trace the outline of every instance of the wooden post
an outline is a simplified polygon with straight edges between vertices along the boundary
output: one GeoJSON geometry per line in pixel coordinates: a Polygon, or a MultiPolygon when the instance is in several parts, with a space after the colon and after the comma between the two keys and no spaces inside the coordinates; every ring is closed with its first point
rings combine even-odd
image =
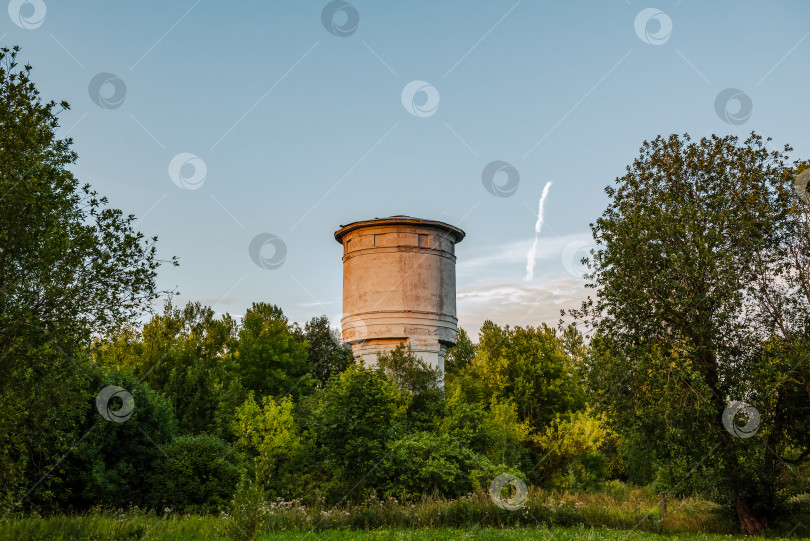
{"type": "Polygon", "coordinates": [[[659,495],[660,499],[659,500],[659,507],[660,515],[661,519],[664,519],[667,513],[667,496],[665,492],[660,492],[659,495]]]}

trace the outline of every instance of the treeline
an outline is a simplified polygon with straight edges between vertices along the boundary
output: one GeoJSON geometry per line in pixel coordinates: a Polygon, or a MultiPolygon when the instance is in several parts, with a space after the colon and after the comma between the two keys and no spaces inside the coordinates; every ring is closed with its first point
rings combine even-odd
{"type": "MultiPolygon", "coordinates": [[[[254,501],[298,500],[311,505],[333,505],[344,501],[361,502],[371,498],[415,501],[427,496],[455,498],[486,489],[494,477],[507,472],[544,487],[588,488],[608,478],[626,478],[626,468],[609,457],[617,439],[600,416],[588,409],[582,369],[586,349],[580,334],[571,328],[561,333],[549,328],[502,328],[488,321],[480,331],[480,345],[473,345],[463,329],[446,362],[446,382],[405,347],[380,356],[377,368],[358,365],[325,316],[312,319],[302,327],[289,322],[278,307],[256,302],[239,322],[227,315],[217,318],[211,309],[192,302],[180,309],[169,304],[139,331],[131,327],[95,341],[75,362],[82,376],[76,378],[74,410],[60,413],[75,421],[59,440],[77,443],[21,505],[24,509],[58,510],[139,506],[188,511],[214,511],[228,508],[233,497],[254,501]],[[98,404],[99,390],[111,385],[123,389],[105,405],[98,404]],[[129,407],[126,418],[106,420],[99,407],[115,412],[129,407]]],[[[35,484],[43,469],[32,467],[17,486],[35,484]]],[[[59,459],[54,448],[43,467],[59,459]]]]}

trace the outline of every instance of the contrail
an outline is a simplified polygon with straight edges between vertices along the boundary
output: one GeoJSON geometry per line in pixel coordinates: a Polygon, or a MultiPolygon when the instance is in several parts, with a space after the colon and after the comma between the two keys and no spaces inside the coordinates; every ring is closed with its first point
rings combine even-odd
{"type": "Polygon", "coordinates": [[[552,183],[549,180],[546,184],[542,192],[539,202],[538,219],[535,226],[535,238],[532,246],[527,254],[526,281],[531,281],[533,278],[536,250],[538,241],[539,233],[540,235],[543,219],[544,205],[549,189],[552,183]]]}

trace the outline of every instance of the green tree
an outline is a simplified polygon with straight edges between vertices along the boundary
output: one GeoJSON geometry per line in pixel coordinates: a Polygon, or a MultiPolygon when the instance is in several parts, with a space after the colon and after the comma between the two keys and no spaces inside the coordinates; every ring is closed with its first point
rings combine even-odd
{"type": "Polygon", "coordinates": [[[179,436],[163,448],[164,455],[156,460],[146,482],[148,490],[148,504],[159,509],[167,507],[179,511],[215,512],[222,509],[230,500],[243,473],[240,454],[232,452],[231,446],[218,437],[207,434],[179,436]]]}
{"type": "Polygon", "coordinates": [[[495,463],[505,464],[512,467],[531,468],[531,464],[526,464],[527,454],[524,443],[528,441],[531,431],[531,427],[527,421],[521,422],[518,417],[516,406],[510,400],[501,403],[493,402],[483,418],[482,428],[486,443],[486,456],[495,463]]]}
{"type": "Polygon", "coordinates": [[[63,479],[63,489],[59,495],[60,503],[81,509],[94,505],[113,506],[140,505],[145,503],[147,488],[145,472],[151,472],[163,455],[163,449],[177,435],[177,425],[170,403],[146,384],[127,374],[111,373],[94,376],[92,386],[96,391],[86,402],[82,411],[85,415],[80,442],[53,473],[63,479]],[[110,385],[122,388],[123,392],[112,397],[103,411],[126,412],[124,398],[127,392],[131,397],[129,418],[123,412],[120,418],[111,416],[112,421],[105,419],[99,409],[96,397],[100,391],[110,385]]]}
{"type": "Polygon", "coordinates": [[[445,434],[437,434],[433,432],[418,431],[407,435],[389,444],[390,449],[380,466],[381,471],[379,484],[384,496],[393,496],[404,501],[422,500],[426,495],[449,498],[457,498],[487,487],[488,482],[498,475],[509,470],[505,466],[493,464],[485,457],[477,454],[445,434]]]}
{"type": "MultiPolygon", "coordinates": [[[[136,319],[159,294],[154,283],[159,262],[155,254],[156,238],[148,239],[133,229],[134,217],[113,208],[87,185],[81,185],[69,168],[77,159],[70,139],[57,139],[58,114],[69,107],[66,102],[43,101],[31,78],[31,67],[17,65],[18,47],[0,49],[0,360],[0,494],[3,505],[16,503],[68,451],[79,437],[80,416],[74,415],[83,401],[88,381],[81,353],[92,333],[102,333],[136,319]]],[[[36,490],[46,494],[53,479],[47,475],[36,490]]]]}
{"type": "Polygon", "coordinates": [[[802,277],[794,261],[798,251],[807,254],[808,245],[800,233],[807,223],[791,185],[797,169],[788,163],[787,151],[767,150],[768,141],[753,133],[744,143],[733,136],[704,138],[694,143],[688,135],[644,141],[639,156],[614,186],[605,188],[610,204],[591,228],[598,247],[591,259],[596,300],[590,300],[575,315],[587,317],[599,341],[587,368],[592,385],[611,407],[615,427],[646,448],[660,464],[659,481],[664,489],[691,488],[715,495],[735,513],[744,532],[755,533],[768,526],[782,511],[795,479],[785,471],[784,459],[799,461],[807,457],[807,441],[799,441],[801,426],[807,427],[808,393],[797,392],[808,371],[802,364],[808,328],[807,276],[802,277]],[[753,437],[739,438],[723,427],[723,411],[735,400],[750,402],[761,414],[759,429],[753,437]],[[778,344],[770,351],[780,360],[763,373],[766,343],[778,344]]]}
{"type": "Polygon", "coordinates": [[[114,368],[131,370],[171,401],[182,432],[197,434],[207,432],[229,439],[231,420],[235,409],[242,401],[245,395],[231,358],[236,342],[236,323],[228,314],[218,319],[211,308],[190,302],[181,310],[166,302],[163,314],[155,315],[144,327],[141,333],[128,328],[104,340],[96,340],[93,350],[97,362],[114,368]]]}
{"type": "Polygon", "coordinates": [[[319,397],[319,402],[313,415],[313,429],[320,457],[333,480],[331,488],[335,496],[340,497],[357,484],[367,479],[373,480],[380,460],[384,457],[388,443],[398,438],[402,433],[410,395],[399,390],[395,382],[389,379],[382,370],[352,365],[347,370],[331,379],[319,397]]]}
{"type": "Polygon", "coordinates": [[[458,328],[456,345],[449,349],[446,355],[444,365],[446,377],[451,378],[462,372],[473,360],[475,355],[475,346],[471,341],[466,331],[462,328],[458,328]]]}
{"type": "Polygon", "coordinates": [[[444,414],[444,394],[442,374],[440,370],[431,368],[421,358],[414,354],[409,346],[400,344],[394,350],[378,354],[377,366],[386,373],[388,377],[396,383],[400,390],[410,395],[407,417],[412,428],[422,429],[434,426],[444,414]]]}
{"type": "Polygon", "coordinates": [[[598,417],[590,411],[579,411],[569,414],[559,416],[544,430],[532,437],[538,445],[543,458],[537,465],[540,484],[547,488],[554,487],[571,489],[592,488],[605,479],[609,460],[605,449],[612,444],[615,436],[607,426],[605,414],[598,417]]]}
{"type": "Polygon", "coordinates": [[[290,393],[296,396],[307,393],[314,385],[315,381],[311,374],[307,362],[309,343],[298,341],[292,331],[286,317],[278,306],[262,303],[253,303],[252,307],[246,311],[238,336],[238,343],[235,359],[242,382],[246,389],[254,391],[260,396],[270,395],[280,397],[290,393]]]}
{"type": "Polygon", "coordinates": [[[585,395],[576,363],[566,351],[566,343],[555,330],[545,325],[538,327],[500,327],[487,320],[482,327],[475,358],[468,370],[471,378],[480,381],[484,401],[500,403],[510,401],[516,406],[519,418],[535,428],[546,426],[557,414],[584,408],[585,395]]]}
{"type": "Polygon", "coordinates": [[[271,496],[289,498],[299,495],[302,487],[301,479],[307,472],[301,471],[310,464],[308,457],[311,450],[295,421],[293,414],[293,403],[289,395],[277,403],[272,397],[267,396],[258,404],[251,393],[248,398],[237,410],[233,424],[233,431],[236,436],[235,446],[250,462],[252,480],[271,496]]]}
{"type": "Polygon", "coordinates": [[[353,359],[351,348],[341,343],[339,333],[330,327],[329,319],[325,316],[311,318],[305,325],[303,330],[297,327],[294,333],[300,343],[309,343],[307,361],[312,375],[318,382],[319,387],[323,387],[332,375],[340,373],[352,363],[353,359]]]}

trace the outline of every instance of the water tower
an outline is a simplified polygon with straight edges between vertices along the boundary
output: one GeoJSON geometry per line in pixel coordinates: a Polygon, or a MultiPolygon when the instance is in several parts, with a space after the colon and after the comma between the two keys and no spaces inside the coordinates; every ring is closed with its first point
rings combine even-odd
{"type": "Polygon", "coordinates": [[[456,344],[457,319],[456,313],[455,245],[466,236],[461,229],[442,222],[398,215],[353,223],[341,227],[334,235],[336,240],[343,245],[343,316],[341,322],[343,341],[351,344],[355,357],[360,357],[367,366],[376,364],[377,352],[390,350],[404,342],[430,366],[444,370],[444,360],[447,348],[456,344]]]}

